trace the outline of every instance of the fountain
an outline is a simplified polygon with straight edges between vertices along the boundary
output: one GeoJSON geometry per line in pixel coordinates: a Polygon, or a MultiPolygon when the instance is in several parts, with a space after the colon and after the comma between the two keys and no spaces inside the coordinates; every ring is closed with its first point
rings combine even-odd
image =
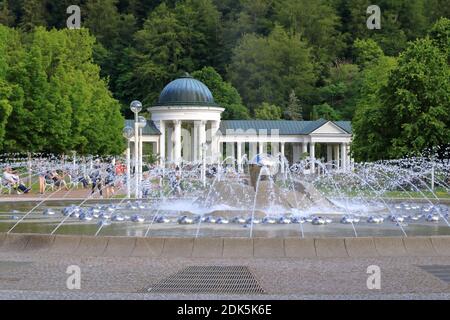
{"type": "MultiPolygon", "coordinates": [[[[303,237],[328,236],[333,237],[437,235],[450,235],[450,225],[448,221],[450,197],[449,162],[430,162],[429,157],[409,158],[371,163],[354,164],[352,170],[343,171],[330,169],[329,165],[316,160],[307,159],[292,165],[280,155],[272,156],[261,153],[248,161],[245,155],[238,164],[225,159],[218,165],[207,165],[202,176],[202,163],[183,163],[179,170],[170,165],[166,170],[146,163],[148,179],[151,189],[145,199],[126,199],[126,176],[116,176],[116,195],[108,199],[99,198],[100,193],[107,187],[96,188],[92,194],[88,189],[81,198],[75,199],[69,195],[80,186],[74,184],[67,190],[56,190],[28,201],[12,202],[0,201],[0,232],[97,235],[132,235],[150,237],[165,236],[188,237],[303,237]],[[308,173],[310,166],[318,168],[320,173],[308,173]],[[57,199],[52,199],[55,194],[59,195],[57,199]]],[[[48,170],[76,173],[87,178],[93,169],[93,157],[81,159],[77,162],[52,156],[36,155],[31,159],[18,156],[3,155],[1,167],[12,166],[28,178],[31,185],[36,184],[40,172],[48,170]]],[[[97,165],[103,170],[109,166],[111,158],[98,158],[97,165]]]]}

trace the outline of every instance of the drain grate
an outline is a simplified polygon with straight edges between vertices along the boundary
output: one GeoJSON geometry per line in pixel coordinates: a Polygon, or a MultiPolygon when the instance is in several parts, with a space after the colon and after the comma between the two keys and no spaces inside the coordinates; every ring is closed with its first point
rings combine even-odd
{"type": "Polygon", "coordinates": [[[160,293],[197,293],[220,294],[264,294],[265,292],[247,266],[189,266],[181,271],[166,278],[160,281],[147,290],[147,292],[160,293]]]}
{"type": "Polygon", "coordinates": [[[425,266],[419,266],[420,268],[434,276],[445,282],[450,283],[450,265],[427,265],[425,266]]]}

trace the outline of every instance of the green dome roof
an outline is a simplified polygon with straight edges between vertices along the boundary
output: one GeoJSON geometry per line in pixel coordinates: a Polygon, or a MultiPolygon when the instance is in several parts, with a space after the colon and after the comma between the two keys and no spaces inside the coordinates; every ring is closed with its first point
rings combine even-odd
{"type": "Polygon", "coordinates": [[[171,82],[164,88],[160,95],[158,102],[155,106],[177,106],[181,105],[192,106],[217,106],[211,92],[206,85],[187,74],[187,75],[171,82]]]}

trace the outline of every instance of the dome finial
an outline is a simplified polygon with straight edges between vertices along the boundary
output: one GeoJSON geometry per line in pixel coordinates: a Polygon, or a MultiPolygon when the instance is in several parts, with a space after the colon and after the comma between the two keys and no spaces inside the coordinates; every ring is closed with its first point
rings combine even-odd
{"type": "Polygon", "coordinates": [[[179,78],[193,78],[188,72],[184,72],[184,74],[179,78]]]}

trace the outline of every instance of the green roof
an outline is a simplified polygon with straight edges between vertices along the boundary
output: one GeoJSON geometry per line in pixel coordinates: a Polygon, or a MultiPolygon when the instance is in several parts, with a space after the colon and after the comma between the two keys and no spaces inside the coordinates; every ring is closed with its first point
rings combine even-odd
{"type": "MultiPolygon", "coordinates": [[[[322,119],[312,121],[301,121],[279,120],[222,120],[220,126],[220,131],[225,135],[227,129],[236,130],[241,130],[244,132],[252,129],[257,131],[262,130],[267,130],[268,135],[271,130],[279,130],[279,135],[308,135],[329,121],[322,119]]],[[[160,135],[161,133],[152,120],[147,120],[147,125],[143,130],[143,135],[160,135]]],[[[351,121],[331,121],[337,126],[349,134],[352,133],[351,121]]],[[[134,120],[125,120],[125,125],[134,128],[134,120]]]]}
{"type": "Polygon", "coordinates": [[[352,132],[352,128],[351,121],[336,121],[332,122],[334,123],[340,127],[342,129],[351,134],[352,132]]]}
{"type": "MultiPolygon", "coordinates": [[[[280,120],[225,120],[221,121],[220,130],[224,135],[228,129],[233,130],[240,130],[245,131],[253,129],[254,130],[267,130],[269,134],[271,130],[279,130],[279,135],[306,135],[311,133],[329,121],[322,119],[312,121],[302,121],[280,120]]],[[[337,121],[332,122],[349,134],[352,133],[350,121],[337,121]]]]}
{"type": "MultiPolygon", "coordinates": [[[[161,133],[152,120],[147,120],[147,124],[143,129],[143,135],[161,135],[161,133]]],[[[129,119],[125,120],[125,126],[129,126],[133,128],[134,130],[134,119],[132,120],[127,120],[129,119]]]]}
{"type": "Polygon", "coordinates": [[[214,107],[218,106],[215,102],[212,93],[206,85],[200,81],[195,79],[188,74],[171,82],[163,89],[155,106],[191,106],[214,107]]]}

